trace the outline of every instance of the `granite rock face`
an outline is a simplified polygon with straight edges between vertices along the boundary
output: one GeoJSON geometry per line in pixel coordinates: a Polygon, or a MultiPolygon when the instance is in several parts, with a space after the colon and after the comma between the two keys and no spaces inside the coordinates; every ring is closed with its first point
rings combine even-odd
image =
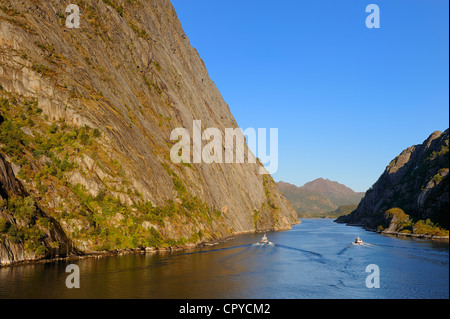
{"type": "Polygon", "coordinates": [[[48,217],[44,212],[40,210],[29,196],[20,182],[15,177],[10,164],[6,161],[4,156],[0,152],[0,200],[1,204],[0,211],[0,265],[6,265],[22,261],[39,259],[40,258],[65,257],[77,253],[73,248],[73,244],[67,237],[58,222],[53,219],[48,217]],[[27,211],[34,211],[33,217],[27,216],[27,211]],[[24,242],[23,238],[31,239],[24,242]],[[24,248],[28,244],[30,249],[24,248]],[[4,232],[8,236],[3,236],[4,232]],[[16,211],[20,209],[19,213],[16,211]]]}
{"type": "MultiPolygon", "coordinates": [[[[130,214],[109,223],[119,227],[131,219],[145,225],[147,230],[155,230],[163,239],[203,241],[214,240],[242,232],[272,229],[287,229],[298,221],[295,210],[280,192],[270,176],[258,174],[262,163],[205,164],[174,164],[170,158],[170,151],[175,142],[169,139],[174,128],[185,128],[192,133],[194,120],[200,120],[203,129],[210,127],[218,128],[223,134],[226,128],[238,128],[237,124],[222,96],[209,76],[205,65],[183,31],[174,9],[168,0],[143,1],[95,0],[79,1],[80,29],[66,27],[66,2],[57,0],[45,1],[28,1],[2,0],[0,14],[0,94],[12,104],[35,101],[40,113],[33,121],[33,125],[22,125],[21,131],[31,146],[22,153],[27,162],[22,162],[12,155],[11,163],[19,173],[21,164],[25,166],[26,177],[19,178],[24,188],[36,201],[41,209],[61,224],[69,238],[76,229],[89,231],[96,227],[95,219],[76,214],[80,195],[72,189],[77,186],[93,197],[114,197],[131,210],[130,214]],[[40,138],[49,138],[48,127],[53,124],[58,132],[67,127],[72,130],[85,127],[96,131],[96,150],[90,152],[78,145],[72,153],[67,150],[66,159],[77,168],[64,171],[59,177],[61,182],[46,180],[46,191],[39,190],[34,178],[45,167],[55,162],[55,152],[37,156],[36,146],[40,138]],[[169,214],[158,224],[150,220],[152,228],[138,218],[144,214],[140,209],[146,202],[150,207],[187,206],[187,201],[205,204],[201,219],[195,214],[169,214]],[[112,163],[119,173],[114,175],[104,162],[112,163]],[[63,217],[69,206],[75,217],[63,217]],[[202,236],[193,236],[201,232],[202,236]]],[[[94,250],[95,238],[73,238],[75,245],[84,251],[94,250]]],[[[101,210],[86,204],[89,215],[102,214],[101,210]]],[[[14,110],[5,108],[1,114],[6,120],[14,110]]]]}
{"type": "Polygon", "coordinates": [[[374,229],[378,226],[384,224],[385,212],[392,208],[399,208],[412,218],[418,220],[424,220],[428,219],[444,228],[448,229],[450,212],[449,199],[449,129],[444,132],[437,131],[433,133],[421,144],[410,147],[405,150],[391,162],[375,184],[368,191],[355,211],[348,215],[337,219],[338,222],[362,225],[368,228],[374,229]]]}

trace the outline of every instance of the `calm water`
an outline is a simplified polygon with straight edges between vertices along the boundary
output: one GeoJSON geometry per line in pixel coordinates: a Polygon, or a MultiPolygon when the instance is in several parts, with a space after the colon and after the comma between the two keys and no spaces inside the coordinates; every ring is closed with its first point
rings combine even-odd
{"type": "Polygon", "coordinates": [[[307,219],[289,231],[268,233],[269,240],[276,246],[253,246],[262,235],[243,235],[220,245],[187,252],[179,252],[171,254],[143,254],[30,265],[0,269],[0,298],[194,298],[218,299],[227,298],[249,298],[253,299],[274,298],[280,299],[377,298],[449,298],[449,244],[420,240],[392,238],[365,231],[358,227],[350,227],[327,220],[307,219]],[[65,269],[69,263],[76,263],[80,269],[80,289],[68,289],[65,285],[66,276],[65,269]],[[380,270],[380,289],[367,289],[365,282],[368,275],[365,271],[368,264],[377,264],[380,270]],[[349,245],[358,235],[369,245],[361,246],[349,245]]]}

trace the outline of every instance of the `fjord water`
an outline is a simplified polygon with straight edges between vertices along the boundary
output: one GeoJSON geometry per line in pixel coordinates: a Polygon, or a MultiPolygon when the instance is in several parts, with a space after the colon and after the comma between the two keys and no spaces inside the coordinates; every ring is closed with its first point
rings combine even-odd
{"type": "Polygon", "coordinates": [[[366,231],[358,227],[347,226],[322,219],[305,219],[302,223],[285,232],[272,232],[267,234],[274,246],[255,246],[262,234],[241,235],[225,243],[184,252],[153,254],[138,254],[47,263],[0,268],[0,298],[201,298],[209,299],[238,298],[263,299],[267,298],[286,299],[298,299],[309,298],[320,299],[381,298],[386,299],[397,298],[449,298],[449,247],[447,242],[389,237],[366,231]],[[80,271],[80,288],[68,289],[64,283],[69,274],[65,272],[66,266],[72,263],[78,264],[80,271]],[[369,264],[378,265],[380,272],[380,288],[366,288],[366,278],[371,274],[365,271],[369,264]],[[358,235],[369,245],[350,245],[358,235]]]}

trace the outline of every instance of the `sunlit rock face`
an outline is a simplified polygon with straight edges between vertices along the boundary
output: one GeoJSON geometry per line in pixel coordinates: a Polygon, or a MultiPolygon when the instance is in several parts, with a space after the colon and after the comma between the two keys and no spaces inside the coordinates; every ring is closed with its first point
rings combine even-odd
{"type": "Polygon", "coordinates": [[[2,150],[16,170],[15,176],[43,213],[55,220],[76,248],[84,252],[142,247],[190,244],[220,239],[241,232],[272,229],[287,229],[298,221],[295,210],[280,192],[270,176],[260,174],[261,163],[195,163],[174,164],[170,157],[170,150],[176,142],[169,139],[174,128],[185,128],[191,133],[195,119],[201,121],[203,130],[211,126],[223,132],[228,128],[237,128],[236,122],[196,50],[191,46],[169,1],[83,1],[80,7],[80,28],[67,28],[66,2],[55,1],[2,1],[0,13],[0,96],[5,102],[0,111],[4,121],[20,129],[24,136],[25,145],[12,155],[6,136],[2,150]]]}

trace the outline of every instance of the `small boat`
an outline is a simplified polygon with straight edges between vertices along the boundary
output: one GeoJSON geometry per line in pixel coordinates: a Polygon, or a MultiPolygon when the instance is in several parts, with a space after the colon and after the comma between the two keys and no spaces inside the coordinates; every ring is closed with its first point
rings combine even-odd
{"type": "Polygon", "coordinates": [[[363,244],[363,242],[359,236],[356,237],[358,238],[356,238],[354,243],[357,244],[363,244]]]}
{"type": "Polygon", "coordinates": [[[259,243],[262,245],[266,245],[270,243],[269,242],[267,237],[264,233],[264,235],[260,241],[259,243]]]}

